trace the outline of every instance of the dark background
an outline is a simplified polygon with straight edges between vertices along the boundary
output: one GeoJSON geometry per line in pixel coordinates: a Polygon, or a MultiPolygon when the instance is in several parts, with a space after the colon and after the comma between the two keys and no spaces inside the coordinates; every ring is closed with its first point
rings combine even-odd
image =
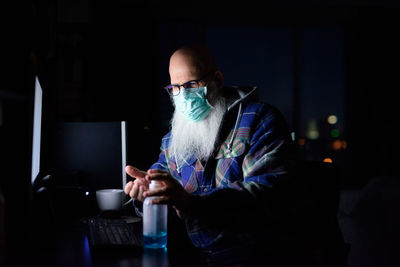
{"type": "MultiPolygon", "coordinates": [[[[398,121],[399,55],[399,4],[395,1],[326,1],[322,4],[316,1],[282,1],[278,3],[218,1],[186,2],[168,1],[77,1],[54,0],[42,1],[3,3],[1,7],[0,96],[0,172],[4,198],[14,205],[26,205],[29,196],[31,104],[34,74],[39,74],[44,92],[43,149],[42,171],[52,173],[50,149],[55,125],[59,122],[110,121],[126,120],[128,124],[129,151],[128,162],[145,170],[157,157],[161,138],[167,131],[172,108],[162,86],[169,82],[168,61],[172,52],[184,43],[199,42],[209,46],[225,76],[226,85],[259,85],[262,99],[276,106],[283,112],[296,136],[300,157],[320,161],[327,157],[331,158],[341,171],[341,189],[361,189],[372,177],[386,175],[398,176],[399,155],[396,125],[398,121]],[[310,125],[318,125],[319,139],[309,138],[310,125]],[[332,126],[326,123],[326,117],[332,114],[339,116],[338,124],[332,126]],[[332,143],[339,139],[344,145],[338,150],[332,149],[332,143]],[[334,128],[339,130],[339,136],[333,137],[329,132],[334,128]]],[[[9,209],[10,218],[23,218],[28,215],[9,209]]]]}
{"type": "MultiPolygon", "coordinates": [[[[209,46],[225,76],[225,85],[250,85],[259,87],[261,99],[278,107],[284,114],[299,143],[300,157],[320,161],[329,156],[343,171],[343,187],[360,188],[374,175],[398,174],[395,131],[398,45],[399,7],[395,1],[364,2],[350,1],[329,1],[323,4],[311,1],[270,3],[251,1],[245,3],[205,1],[201,4],[155,1],[36,1],[26,4],[17,4],[5,12],[5,18],[1,58],[1,93],[13,99],[31,95],[34,73],[39,73],[44,91],[44,132],[50,141],[53,125],[58,122],[79,121],[110,121],[127,120],[129,127],[129,162],[145,169],[157,158],[160,137],[166,133],[173,108],[161,87],[169,82],[168,61],[172,52],[184,43],[199,42],[209,46]],[[308,138],[308,130],[316,123],[320,133],[317,140],[308,138]],[[334,126],[326,124],[326,117],[332,114],[338,116],[338,123],[334,126]],[[332,143],[336,139],[347,142],[339,149],[331,149],[332,143]],[[334,138],[328,133],[336,127],[341,134],[334,138]]],[[[51,170],[51,164],[42,163],[43,168],[51,170]]]]}

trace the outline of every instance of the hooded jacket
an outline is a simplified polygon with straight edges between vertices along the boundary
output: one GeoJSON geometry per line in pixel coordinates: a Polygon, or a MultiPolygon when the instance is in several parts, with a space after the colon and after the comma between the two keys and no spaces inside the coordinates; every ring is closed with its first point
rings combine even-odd
{"type": "Polygon", "coordinates": [[[190,216],[184,216],[188,234],[192,242],[196,247],[209,248],[226,239],[233,240],[253,236],[259,236],[260,231],[275,221],[274,215],[277,208],[274,189],[281,179],[288,175],[288,171],[294,155],[293,150],[293,145],[287,125],[283,116],[276,108],[258,100],[256,87],[224,87],[223,92],[227,105],[227,109],[223,117],[214,147],[214,152],[206,162],[202,162],[193,157],[181,164],[177,164],[174,153],[170,147],[171,131],[162,138],[160,158],[149,168],[167,171],[182,184],[185,190],[192,195],[193,205],[190,216]]]}

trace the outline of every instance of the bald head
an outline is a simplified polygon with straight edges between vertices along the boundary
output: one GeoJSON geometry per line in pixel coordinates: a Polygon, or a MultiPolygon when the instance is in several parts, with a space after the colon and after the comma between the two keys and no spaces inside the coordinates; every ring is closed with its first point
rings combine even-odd
{"type": "Polygon", "coordinates": [[[217,68],[214,59],[212,55],[208,49],[202,46],[196,45],[192,45],[188,46],[184,46],[174,52],[170,59],[169,71],[171,80],[171,84],[181,84],[190,80],[196,80],[201,78],[205,75],[211,72],[216,72],[217,68]]]}

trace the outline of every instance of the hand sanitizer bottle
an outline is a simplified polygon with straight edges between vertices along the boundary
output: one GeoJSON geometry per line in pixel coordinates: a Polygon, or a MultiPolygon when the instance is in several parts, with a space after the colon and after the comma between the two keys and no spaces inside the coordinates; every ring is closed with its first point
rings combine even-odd
{"type": "MultiPolygon", "coordinates": [[[[151,204],[151,199],[157,199],[157,197],[146,197],[143,203],[143,243],[144,247],[149,248],[166,248],[167,244],[167,224],[168,208],[166,204],[161,205],[151,204]]],[[[161,187],[159,181],[152,180],[149,186],[149,190],[154,190],[161,187]]]]}

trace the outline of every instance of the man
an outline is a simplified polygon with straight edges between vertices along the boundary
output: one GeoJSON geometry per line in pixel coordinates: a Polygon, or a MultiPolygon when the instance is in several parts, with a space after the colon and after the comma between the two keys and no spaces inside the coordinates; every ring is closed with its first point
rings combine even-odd
{"type": "Polygon", "coordinates": [[[269,105],[258,101],[256,95],[256,88],[223,88],[223,75],[218,69],[211,54],[206,48],[198,46],[185,46],[172,53],[169,68],[171,83],[166,89],[170,95],[175,109],[171,124],[171,130],[162,140],[160,158],[146,173],[131,166],[126,167],[127,174],[137,179],[126,184],[125,193],[135,199],[135,205],[140,212],[140,205],[144,198],[150,196],[159,196],[158,200],[153,200],[153,204],[168,204],[175,209],[179,217],[184,220],[189,238],[196,247],[202,248],[214,255],[221,255],[221,251],[234,251],[244,246],[248,247],[265,241],[266,225],[272,225],[274,221],[274,213],[277,208],[274,187],[287,175],[293,154],[293,145],[284,118],[276,109],[269,105]],[[160,190],[148,191],[148,185],[151,180],[161,181],[163,186],[160,190]]]}

